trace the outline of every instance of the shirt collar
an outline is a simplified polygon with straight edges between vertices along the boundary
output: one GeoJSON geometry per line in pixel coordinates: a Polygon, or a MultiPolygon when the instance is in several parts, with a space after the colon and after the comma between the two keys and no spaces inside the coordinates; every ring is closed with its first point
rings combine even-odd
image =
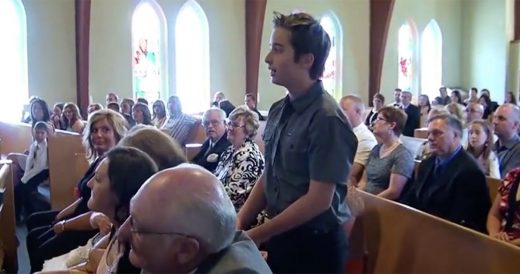
{"type": "Polygon", "coordinates": [[[498,139],[496,142],[496,148],[499,149],[503,147],[507,148],[505,149],[510,149],[516,144],[519,142],[520,142],[520,136],[516,135],[513,135],[515,136],[506,142],[502,143],[498,139]]]}
{"type": "Polygon", "coordinates": [[[285,102],[287,104],[289,103],[293,107],[296,112],[300,113],[304,111],[308,106],[314,102],[317,97],[321,95],[324,91],[323,85],[321,80],[317,80],[311,87],[306,93],[306,94],[298,98],[291,102],[290,103],[289,96],[286,97],[285,102]]]}
{"type": "Polygon", "coordinates": [[[440,157],[436,157],[436,164],[439,165],[445,165],[451,161],[457,154],[462,148],[462,147],[460,144],[457,149],[454,150],[449,156],[442,159],[440,157]]]}

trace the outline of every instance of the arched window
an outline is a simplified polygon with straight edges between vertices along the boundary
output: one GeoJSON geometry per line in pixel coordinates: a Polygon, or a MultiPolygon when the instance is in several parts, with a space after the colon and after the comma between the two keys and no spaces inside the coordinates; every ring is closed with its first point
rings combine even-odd
{"type": "Polygon", "coordinates": [[[176,70],[176,94],[180,98],[184,112],[189,113],[197,113],[205,111],[208,107],[210,102],[209,40],[209,27],[207,18],[203,10],[197,2],[193,0],[188,0],[181,8],[177,17],[175,26],[176,70]]]}
{"type": "Polygon", "coordinates": [[[143,97],[149,101],[150,103],[158,99],[164,99],[168,96],[165,91],[167,90],[166,51],[166,28],[165,17],[159,5],[153,0],[141,0],[134,11],[132,19],[132,48],[133,80],[133,94],[135,98],[143,97]]]}
{"type": "Polygon", "coordinates": [[[398,33],[398,87],[404,90],[410,91],[413,93],[416,89],[416,78],[417,80],[416,65],[417,62],[416,57],[416,32],[415,25],[411,20],[401,26],[398,33]]]}
{"type": "Polygon", "coordinates": [[[424,30],[421,37],[421,92],[426,94],[431,98],[435,98],[438,94],[438,90],[442,83],[442,34],[438,24],[435,20],[431,20],[424,30]]]}
{"type": "Polygon", "coordinates": [[[331,12],[321,17],[320,23],[329,36],[331,41],[331,48],[325,65],[325,69],[322,78],[324,88],[334,97],[338,100],[342,97],[342,90],[341,86],[342,82],[342,73],[341,69],[342,59],[342,32],[340,23],[336,16],[331,12]]]}
{"type": "Polygon", "coordinates": [[[20,121],[23,104],[28,100],[28,77],[27,54],[27,27],[25,10],[21,0],[0,0],[0,35],[1,39],[0,46],[0,52],[2,52],[2,61],[0,64],[0,81],[1,85],[0,92],[0,120],[11,121],[20,121]]]}

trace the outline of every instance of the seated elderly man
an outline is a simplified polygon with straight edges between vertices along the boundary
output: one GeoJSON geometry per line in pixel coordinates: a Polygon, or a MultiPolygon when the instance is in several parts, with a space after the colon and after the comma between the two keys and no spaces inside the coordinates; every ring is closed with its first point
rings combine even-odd
{"type": "Polygon", "coordinates": [[[144,273],[272,273],[254,243],[242,232],[235,232],[236,222],[236,215],[235,210],[222,185],[216,177],[201,167],[189,164],[184,164],[177,167],[162,171],[151,177],[141,188],[131,201],[130,208],[130,216],[120,229],[118,240],[129,243],[131,247],[129,257],[130,261],[134,266],[142,268],[144,273]]]}
{"type": "Polygon", "coordinates": [[[225,122],[226,114],[223,110],[215,107],[212,107],[204,113],[202,120],[202,124],[206,133],[207,139],[203,144],[198,154],[193,158],[192,162],[206,168],[208,171],[213,172],[217,166],[223,152],[231,145],[228,140],[225,122]]]}
{"type": "Polygon", "coordinates": [[[418,175],[416,180],[401,199],[403,203],[425,212],[447,220],[482,232],[486,232],[486,222],[490,204],[489,192],[484,174],[473,157],[468,154],[461,146],[462,124],[460,120],[448,114],[441,114],[430,119],[428,125],[428,139],[432,156],[422,161],[419,166],[418,175]]]}
{"type": "Polygon", "coordinates": [[[347,95],[340,100],[340,105],[343,111],[348,118],[358,141],[358,145],[352,169],[350,176],[353,180],[354,186],[359,182],[361,178],[371,151],[377,145],[377,141],[373,134],[363,122],[363,119],[365,108],[363,101],[358,96],[352,95],[347,95]]]}

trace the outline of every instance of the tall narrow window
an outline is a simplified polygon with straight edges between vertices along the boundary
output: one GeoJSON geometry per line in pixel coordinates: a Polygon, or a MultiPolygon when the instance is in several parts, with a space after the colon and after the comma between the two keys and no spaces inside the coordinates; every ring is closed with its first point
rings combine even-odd
{"type": "Polygon", "coordinates": [[[334,97],[338,100],[342,97],[342,87],[341,89],[342,79],[341,65],[342,63],[342,35],[341,26],[336,16],[332,13],[329,13],[321,18],[320,23],[324,29],[328,34],[331,41],[331,48],[325,65],[325,69],[322,78],[324,88],[334,97]]]}
{"type": "Polygon", "coordinates": [[[401,26],[398,33],[398,87],[404,90],[411,91],[415,91],[416,77],[416,62],[415,58],[416,38],[415,24],[410,21],[401,26]]]}
{"type": "Polygon", "coordinates": [[[442,34],[440,28],[435,20],[431,20],[422,33],[421,42],[421,92],[427,94],[431,99],[438,95],[438,90],[442,82],[442,34]]]}
{"type": "Polygon", "coordinates": [[[165,59],[166,45],[166,28],[165,17],[159,5],[153,0],[142,0],[135,9],[132,19],[132,55],[133,73],[133,93],[135,98],[143,97],[150,102],[160,99],[165,99],[167,95],[165,94],[167,83],[166,75],[167,76],[165,59]]]}
{"type": "Polygon", "coordinates": [[[1,39],[0,46],[0,52],[2,52],[2,61],[0,64],[0,81],[1,85],[0,92],[0,120],[9,121],[20,121],[23,105],[28,100],[28,77],[27,54],[27,36],[26,15],[24,7],[21,0],[0,0],[0,35],[1,39]]]}
{"type": "Polygon", "coordinates": [[[180,98],[184,112],[189,113],[197,113],[202,112],[209,107],[210,99],[210,81],[209,58],[209,27],[207,18],[203,10],[197,2],[193,0],[188,0],[181,8],[177,17],[175,27],[176,69],[176,93],[180,98]]]}

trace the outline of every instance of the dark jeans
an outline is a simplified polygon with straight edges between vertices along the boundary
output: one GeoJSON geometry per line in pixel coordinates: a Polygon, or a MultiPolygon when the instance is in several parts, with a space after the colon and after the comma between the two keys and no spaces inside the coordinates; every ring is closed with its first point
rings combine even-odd
{"type": "Polygon", "coordinates": [[[348,249],[348,244],[343,228],[339,225],[335,228],[326,232],[320,232],[316,230],[304,227],[300,227],[274,237],[265,244],[268,253],[267,261],[273,273],[334,273],[343,274],[345,269],[348,249]]]}
{"type": "Polygon", "coordinates": [[[22,209],[24,209],[27,216],[39,210],[43,210],[39,207],[45,206],[44,198],[37,196],[38,192],[37,188],[42,182],[48,179],[49,175],[49,170],[44,170],[34,176],[25,183],[20,183],[16,186],[14,191],[15,197],[15,210],[17,217],[20,217],[22,213],[22,209]]]}

